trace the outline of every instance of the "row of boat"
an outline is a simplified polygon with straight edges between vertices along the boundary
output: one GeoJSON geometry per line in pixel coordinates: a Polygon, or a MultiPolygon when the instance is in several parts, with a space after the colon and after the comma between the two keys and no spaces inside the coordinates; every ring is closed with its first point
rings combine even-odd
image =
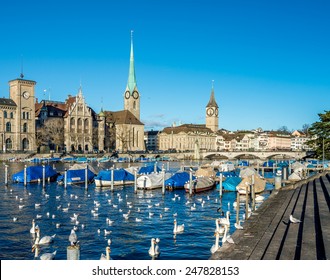
{"type": "Polygon", "coordinates": [[[260,192],[264,190],[266,183],[265,179],[261,178],[253,168],[247,167],[240,169],[240,172],[234,171],[218,172],[211,166],[200,166],[197,170],[189,169],[189,171],[182,170],[176,172],[172,172],[161,170],[156,164],[142,167],[134,167],[114,169],[107,169],[96,172],[93,167],[86,163],[84,164],[75,164],[60,174],[51,165],[35,166],[29,166],[18,172],[12,175],[12,181],[16,183],[23,183],[27,184],[36,183],[43,181],[55,181],[59,184],[70,185],[88,184],[94,182],[96,187],[109,187],[131,185],[135,185],[138,189],[151,190],[164,187],[169,190],[184,189],[188,192],[196,193],[209,190],[215,188],[220,189],[220,184],[224,191],[237,191],[244,192],[247,185],[255,184],[255,192],[260,192]]]}

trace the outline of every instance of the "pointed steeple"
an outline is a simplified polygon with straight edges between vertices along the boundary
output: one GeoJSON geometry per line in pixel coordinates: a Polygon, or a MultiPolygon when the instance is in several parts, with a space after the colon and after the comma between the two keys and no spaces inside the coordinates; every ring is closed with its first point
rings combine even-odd
{"type": "Polygon", "coordinates": [[[129,73],[127,87],[131,94],[136,87],[136,80],[134,64],[134,60],[133,43],[133,29],[131,32],[131,42],[130,59],[129,73]]]}
{"type": "Polygon", "coordinates": [[[214,80],[212,80],[212,87],[210,99],[206,107],[212,107],[219,108],[215,100],[214,93],[214,80]]]}

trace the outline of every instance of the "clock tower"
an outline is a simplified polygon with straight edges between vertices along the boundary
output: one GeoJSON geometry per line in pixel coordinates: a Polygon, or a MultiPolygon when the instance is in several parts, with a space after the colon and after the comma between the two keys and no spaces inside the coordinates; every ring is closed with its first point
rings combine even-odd
{"type": "Polygon", "coordinates": [[[21,78],[9,81],[10,93],[10,98],[16,103],[17,107],[16,114],[13,119],[13,126],[12,128],[15,133],[13,144],[13,148],[17,150],[30,151],[36,151],[35,122],[35,81],[23,79],[23,75],[21,75],[21,78]]]}
{"type": "Polygon", "coordinates": [[[217,132],[219,128],[218,124],[219,120],[219,108],[215,100],[214,93],[214,87],[212,82],[212,87],[210,99],[206,107],[206,127],[211,129],[213,132],[217,132]]]}
{"type": "Polygon", "coordinates": [[[139,120],[140,120],[140,95],[137,86],[135,72],[134,63],[133,42],[133,31],[131,31],[131,42],[130,59],[129,72],[128,81],[124,95],[124,110],[128,110],[129,111],[139,120]]]}

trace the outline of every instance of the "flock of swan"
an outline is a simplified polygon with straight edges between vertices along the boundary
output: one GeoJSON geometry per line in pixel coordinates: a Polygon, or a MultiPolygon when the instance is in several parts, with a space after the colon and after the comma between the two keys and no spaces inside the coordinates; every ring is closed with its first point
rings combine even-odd
{"type": "MultiPolygon", "coordinates": [[[[146,199],[146,205],[138,207],[134,205],[127,195],[123,198],[121,193],[111,194],[106,192],[102,194],[107,197],[103,202],[116,211],[120,212],[121,217],[125,221],[130,220],[130,222],[143,223],[146,216],[141,212],[145,213],[150,220],[157,215],[161,219],[166,215],[172,215],[173,219],[173,235],[175,239],[177,234],[184,234],[185,230],[185,223],[178,224],[177,219],[183,219],[177,212],[173,212],[174,208],[162,206],[158,201],[152,201],[153,193],[148,194],[150,199],[146,199]],[[123,203],[125,203],[125,208],[128,208],[128,211],[123,211],[123,203]],[[156,211],[157,208],[162,210],[156,211]]],[[[52,252],[47,252],[40,255],[40,248],[56,241],[56,234],[41,236],[41,231],[40,226],[36,225],[36,221],[42,221],[43,215],[38,213],[32,221],[30,232],[34,239],[32,250],[35,254],[34,259],[51,260],[56,257],[57,249],[52,252]]],[[[215,220],[215,229],[214,231],[215,241],[210,250],[212,255],[220,249],[220,242],[223,244],[227,242],[231,243],[235,242],[229,234],[230,224],[230,211],[226,211],[225,215],[219,215],[215,220]]],[[[72,213],[74,211],[71,203],[63,203],[56,206],[56,211],[60,211],[64,213],[70,213],[70,219],[67,223],[73,226],[67,239],[70,246],[77,246],[79,243],[77,233],[78,229],[84,229],[86,224],[80,222],[80,216],[76,213],[72,213]]],[[[112,227],[110,231],[108,228],[97,228],[97,235],[103,235],[107,242],[105,246],[105,255],[103,249],[100,258],[102,260],[110,260],[111,248],[111,236],[116,224],[118,220],[111,217],[106,217],[106,227],[112,227]]],[[[211,200],[210,196],[204,197],[196,197],[193,199],[188,198],[185,204],[188,210],[192,212],[205,205],[207,200],[211,200]]],[[[160,238],[156,237],[152,237],[148,254],[153,258],[159,257],[160,253],[160,238]]],[[[92,219],[99,219],[99,208],[105,206],[100,201],[94,200],[92,209],[89,210],[92,219]]],[[[55,220],[59,213],[51,214],[48,211],[45,216],[56,221],[56,228],[61,228],[63,225],[55,220]]],[[[37,210],[44,207],[42,203],[35,203],[33,207],[37,210]]],[[[174,193],[173,203],[180,201],[180,195],[174,193]]],[[[236,229],[243,229],[240,221],[234,225],[236,229]]],[[[71,193],[70,199],[78,201],[78,196],[71,193]]],[[[56,202],[61,203],[61,195],[56,195],[56,202]]],[[[48,199],[50,194],[44,193],[45,198],[48,199]]],[[[217,197],[214,203],[222,202],[217,197]]],[[[78,212],[81,205],[78,203],[76,211],[78,212]]],[[[12,221],[17,222],[17,217],[12,221]]],[[[230,204],[228,204],[228,209],[230,208],[230,204]]],[[[89,198],[92,199],[89,193],[89,198]]]]}

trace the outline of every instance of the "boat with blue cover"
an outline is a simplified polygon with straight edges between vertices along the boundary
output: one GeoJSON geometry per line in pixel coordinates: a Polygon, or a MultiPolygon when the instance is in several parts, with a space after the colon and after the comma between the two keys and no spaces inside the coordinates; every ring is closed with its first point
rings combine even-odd
{"type": "Polygon", "coordinates": [[[156,165],[147,165],[149,166],[144,166],[139,169],[138,174],[150,174],[156,172],[156,173],[161,171],[161,169],[156,165]]]}
{"type": "MultiPolygon", "coordinates": [[[[173,176],[166,180],[165,179],[165,184],[166,188],[171,189],[183,189],[185,184],[185,183],[189,182],[190,178],[190,174],[188,172],[182,171],[184,172],[178,172],[173,175],[173,176]]],[[[197,177],[193,176],[192,175],[192,180],[193,180],[197,177]]]]}
{"type": "Polygon", "coordinates": [[[113,173],[113,184],[114,186],[125,185],[129,185],[134,184],[134,175],[130,173],[126,170],[122,168],[118,169],[110,170],[101,170],[95,178],[94,177],[96,187],[106,187],[111,186],[112,176],[112,171],[113,173]]]}
{"type": "MultiPolygon", "coordinates": [[[[75,164],[66,171],[67,173],[66,183],[69,184],[81,184],[85,183],[86,179],[85,180],[86,167],[87,169],[87,179],[88,183],[94,182],[93,181],[96,174],[95,170],[89,165],[87,164],[75,164]]],[[[58,176],[57,181],[60,184],[64,184],[65,176],[63,173],[62,175],[58,176]]]]}
{"type": "MultiPolygon", "coordinates": [[[[26,183],[36,183],[40,182],[43,178],[43,172],[45,172],[45,180],[50,181],[55,181],[58,175],[57,171],[53,169],[53,167],[49,165],[44,165],[46,166],[30,166],[26,167],[26,183]]],[[[12,181],[16,183],[24,183],[24,169],[12,175],[12,181]]]]}
{"type": "MultiPolygon", "coordinates": [[[[236,187],[241,183],[242,179],[243,178],[236,176],[232,177],[229,177],[225,179],[222,183],[222,187],[224,191],[230,191],[237,192],[236,187]]],[[[219,189],[219,185],[218,183],[216,188],[219,189]]]]}

